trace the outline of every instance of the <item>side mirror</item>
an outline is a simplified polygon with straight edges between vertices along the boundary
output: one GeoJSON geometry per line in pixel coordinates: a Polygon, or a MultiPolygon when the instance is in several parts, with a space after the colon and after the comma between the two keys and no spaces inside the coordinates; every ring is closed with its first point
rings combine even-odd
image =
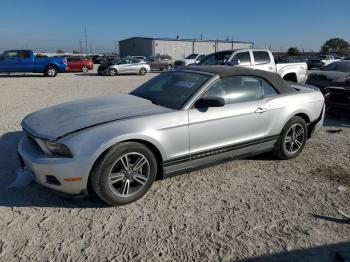
{"type": "Polygon", "coordinates": [[[205,97],[198,99],[195,103],[195,107],[198,108],[202,108],[217,107],[221,107],[225,105],[225,101],[223,98],[219,97],[211,96],[207,96],[209,97],[205,97]]]}
{"type": "Polygon", "coordinates": [[[234,59],[236,58],[232,59],[229,63],[229,65],[234,66],[236,66],[240,64],[240,60],[238,59],[234,59]]]}

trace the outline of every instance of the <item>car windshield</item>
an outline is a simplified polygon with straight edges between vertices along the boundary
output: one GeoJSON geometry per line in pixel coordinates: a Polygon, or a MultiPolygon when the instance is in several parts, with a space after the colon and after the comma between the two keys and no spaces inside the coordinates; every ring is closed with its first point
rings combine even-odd
{"type": "Polygon", "coordinates": [[[187,56],[186,59],[197,59],[195,58],[199,55],[197,54],[191,54],[187,56]]]}
{"type": "Polygon", "coordinates": [[[186,102],[210,77],[210,76],[198,73],[194,73],[177,71],[168,72],[162,73],[142,85],[129,94],[140,97],[151,101],[155,104],[177,110],[181,109],[186,102]]]}
{"type": "Polygon", "coordinates": [[[224,65],[228,62],[227,61],[232,54],[234,52],[230,51],[225,51],[223,52],[219,52],[208,55],[203,58],[199,63],[199,65],[224,65]]]}
{"type": "Polygon", "coordinates": [[[120,59],[122,60],[118,60],[116,64],[119,65],[123,64],[127,64],[131,63],[131,60],[127,59],[120,59]]]}

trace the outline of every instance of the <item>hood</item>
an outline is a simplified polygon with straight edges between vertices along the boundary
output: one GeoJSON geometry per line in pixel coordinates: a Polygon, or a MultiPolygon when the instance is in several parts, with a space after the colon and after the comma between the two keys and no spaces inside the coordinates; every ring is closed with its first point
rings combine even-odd
{"type": "Polygon", "coordinates": [[[333,81],[332,84],[332,85],[337,86],[346,87],[350,88],[350,76],[346,76],[348,77],[339,78],[333,81]]]}
{"type": "Polygon", "coordinates": [[[129,118],[169,112],[173,110],[153,104],[148,100],[130,95],[116,95],[118,96],[100,97],[83,99],[65,103],[43,109],[30,114],[24,118],[21,124],[24,130],[35,137],[51,140],[55,140],[76,131],[108,122],[129,118]]]}
{"type": "Polygon", "coordinates": [[[333,80],[340,78],[342,78],[350,75],[350,73],[337,71],[328,71],[316,70],[318,71],[314,71],[308,75],[312,78],[317,78],[321,77],[327,78],[333,80]]]}

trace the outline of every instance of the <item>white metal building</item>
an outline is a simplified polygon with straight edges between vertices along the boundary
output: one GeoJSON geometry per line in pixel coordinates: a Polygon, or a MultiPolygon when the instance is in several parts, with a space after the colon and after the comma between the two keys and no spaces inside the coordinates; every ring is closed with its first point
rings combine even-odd
{"type": "Polygon", "coordinates": [[[122,57],[130,55],[144,56],[147,57],[159,55],[169,55],[176,59],[184,58],[186,56],[192,53],[204,53],[209,54],[218,51],[223,50],[245,48],[252,48],[254,44],[251,42],[231,41],[217,40],[209,40],[187,39],[154,38],[140,37],[134,37],[119,41],[119,48],[120,56],[122,57]]]}

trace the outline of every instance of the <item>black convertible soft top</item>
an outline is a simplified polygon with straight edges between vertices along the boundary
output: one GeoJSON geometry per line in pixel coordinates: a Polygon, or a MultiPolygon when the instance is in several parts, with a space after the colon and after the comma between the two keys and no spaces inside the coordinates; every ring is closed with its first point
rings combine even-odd
{"type": "Polygon", "coordinates": [[[186,71],[199,71],[218,75],[222,78],[233,76],[254,76],[259,77],[264,79],[272,85],[281,93],[286,93],[295,92],[296,90],[292,87],[276,73],[269,72],[257,69],[253,69],[237,66],[213,65],[209,66],[196,66],[180,69],[186,71]]]}

